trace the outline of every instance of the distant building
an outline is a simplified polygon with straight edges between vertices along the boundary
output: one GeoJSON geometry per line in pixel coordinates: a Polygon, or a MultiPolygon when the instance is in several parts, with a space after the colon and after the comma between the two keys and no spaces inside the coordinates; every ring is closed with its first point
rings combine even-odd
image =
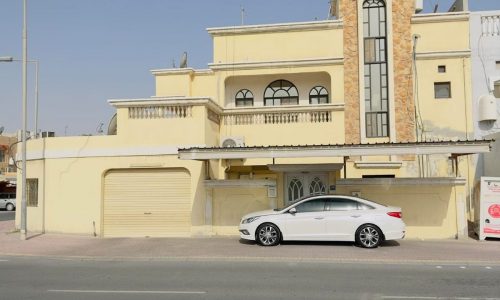
{"type": "MultiPolygon", "coordinates": [[[[205,71],[188,68],[152,70],[156,83],[156,94],[152,98],[108,100],[116,110],[116,121],[108,136],[58,137],[28,141],[28,230],[96,235],[103,237],[149,236],[236,235],[241,216],[251,211],[280,207],[307,195],[323,193],[358,195],[386,204],[402,207],[408,238],[453,238],[466,236],[470,202],[469,193],[475,174],[475,162],[468,155],[489,152],[490,141],[474,140],[476,129],[473,111],[474,102],[469,31],[471,14],[465,10],[445,13],[416,14],[415,1],[358,0],[334,2],[336,20],[214,28],[207,29],[213,40],[213,61],[205,71]]],[[[456,1],[455,10],[464,6],[465,1],[456,1]]]]}
{"type": "Polygon", "coordinates": [[[0,192],[10,192],[15,191],[15,189],[17,174],[16,176],[17,171],[16,167],[14,163],[14,158],[16,151],[16,146],[17,138],[12,136],[6,135],[0,135],[0,192]]]}

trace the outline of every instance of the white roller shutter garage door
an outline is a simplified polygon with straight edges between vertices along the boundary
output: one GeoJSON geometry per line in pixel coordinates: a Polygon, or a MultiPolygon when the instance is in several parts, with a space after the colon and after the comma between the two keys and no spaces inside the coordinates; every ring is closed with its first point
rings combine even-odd
{"type": "Polygon", "coordinates": [[[104,184],[103,219],[103,237],[156,237],[189,236],[191,224],[190,174],[185,169],[125,169],[109,171],[105,176],[104,184]]]}

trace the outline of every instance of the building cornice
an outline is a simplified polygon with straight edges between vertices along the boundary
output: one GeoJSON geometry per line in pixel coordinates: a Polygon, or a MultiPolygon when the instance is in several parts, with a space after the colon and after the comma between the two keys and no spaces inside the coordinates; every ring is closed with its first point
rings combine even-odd
{"type": "Polygon", "coordinates": [[[421,52],[416,55],[417,59],[420,60],[442,59],[463,58],[467,58],[471,57],[471,51],[467,49],[465,50],[457,50],[443,51],[421,52]]]}
{"type": "Polygon", "coordinates": [[[160,75],[196,75],[200,76],[205,75],[209,75],[213,74],[213,71],[209,69],[198,69],[198,70],[191,68],[172,68],[168,69],[154,69],[149,71],[155,76],[160,75]]]}
{"type": "Polygon", "coordinates": [[[247,179],[249,180],[240,179],[238,180],[205,180],[204,183],[206,187],[212,187],[210,188],[219,187],[233,188],[248,187],[265,187],[276,186],[276,180],[256,179],[247,179]]]}
{"type": "Polygon", "coordinates": [[[211,70],[217,71],[236,70],[259,69],[266,69],[284,67],[282,68],[301,67],[317,66],[332,65],[343,65],[344,61],[343,57],[330,57],[328,58],[315,58],[296,60],[282,60],[272,61],[250,62],[217,63],[208,64],[211,70]]]}
{"type": "Polygon", "coordinates": [[[347,179],[337,179],[336,184],[338,186],[368,186],[370,185],[382,187],[391,186],[424,185],[443,185],[447,186],[464,185],[466,184],[466,178],[433,177],[428,178],[369,178],[347,179]]]}
{"type": "Polygon", "coordinates": [[[421,14],[417,14],[413,15],[411,20],[411,24],[434,23],[449,22],[453,22],[468,21],[470,17],[470,12],[456,12],[454,13],[437,13],[421,14]]]}
{"type": "Polygon", "coordinates": [[[323,104],[309,105],[297,106],[299,105],[279,106],[275,107],[269,106],[256,107],[240,108],[224,108],[223,115],[249,114],[270,113],[274,113],[278,112],[282,113],[297,112],[306,112],[323,111],[327,110],[332,111],[340,111],[344,110],[345,103],[333,103],[331,104],[323,104]]]}
{"type": "MultiPolygon", "coordinates": [[[[49,150],[33,151],[27,152],[27,160],[53,159],[76,158],[108,157],[141,156],[177,155],[179,147],[180,148],[186,147],[186,145],[169,145],[165,146],[148,146],[128,147],[106,148],[97,148],[83,149],[79,148],[71,149],[49,150]]],[[[142,163],[131,163],[129,167],[146,167],[146,163],[140,162],[142,163]]],[[[74,137],[57,137],[49,139],[74,139],[74,137]]],[[[86,137],[84,138],[99,139],[107,136],[98,136],[96,137],[86,137]]],[[[17,162],[21,160],[20,154],[16,158],[17,162]]],[[[197,147],[204,145],[191,145],[197,147]]]]}
{"type": "Polygon", "coordinates": [[[356,168],[361,169],[398,169],[402,167],[402,162],[400,161],[394,162],[396,161],[377,161],[373,162],[361,161],[355,161],[354,164],[356,168]]]}
{"type": "Polygon", "coordinates": [[[114,107],[118,108],[129,107],[161,106],[163,105],[168,106],[188,106],[190,105],[199,106],[203,105],[214,111],[219,114],[222,114],[223,108],[217,104],[214,100],[209,97],[191,97],[176,96],[172,97],[153,97],[149,98],[129,99],[111,99],[107,102],[114,107]]]}
{"type": "Polygon", "coordinates": [[[206,29],[209,34],[213,36],[236,35],[246,34],[265,33],[281,32],[304,31],[320,30],[331,29],[338,29],[343,28],[343,20],[326,20],[324,21],[298,22],[286,23],[251,25],[242,26],[222,27],[208,28],[206,29]]]}

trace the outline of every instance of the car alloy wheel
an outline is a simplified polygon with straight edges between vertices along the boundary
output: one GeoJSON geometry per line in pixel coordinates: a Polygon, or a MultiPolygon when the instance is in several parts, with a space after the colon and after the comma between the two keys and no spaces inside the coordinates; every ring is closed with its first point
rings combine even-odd
{"type": "Polygon", "coordinates": [[[14,209],[14,205],[10,203],[6,205],[6,210],[9,211],[13,211],[14,209]]]}
{"type": "Polygon", "coordinates": [[[376,227],[372,225],[365,225],[358,229],[356,236],[356,240],[358,244],[365,248],[373,248],[378,247],[382,240],[382,236],[380,230],[376,227]]]}
{"type": "Polygon", "coordinates": [[[280,240],[280,234],[279,230],[275,225],[271,224],[264,224],[260,226],[259,226],[257,230],[257,239],[259,243],[260,244],[264,246],[274,246],[278,244],[280,240]]]}

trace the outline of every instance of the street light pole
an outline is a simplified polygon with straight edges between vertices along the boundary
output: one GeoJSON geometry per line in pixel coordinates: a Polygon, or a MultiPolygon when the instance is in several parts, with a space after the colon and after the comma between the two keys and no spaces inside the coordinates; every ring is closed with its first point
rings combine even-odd
{"type": "Polygon", "coordinates": [[[26,171],[27,173],[26,164],[26,141],[27,119],[27,0],[23,0],[23,24],[22,43],[23,49],[22,84],[22,96],[23,100],[22,107],[22,176],[21,203],[21,229],[20,227],[21,237],[20,235],[21,240],[26,240],[27,236],[27,203],[26,198],[27,188],[26,171]]]}
{"type": "MultiPolygon", "coordinates": [[[[38,137],[39,111],[39,62],[40,61],[31,59],[32,60],[27,60],[28,63],[33,63],[35,66],[35,125],[35,129],[34,130],[35,134],[35,138],[38,137]]],[[[21,62],[24,60],[20,59],[16,59],[11,56],[2,56],[4,57],[0,57],[0,62],[21,62]]]]}

